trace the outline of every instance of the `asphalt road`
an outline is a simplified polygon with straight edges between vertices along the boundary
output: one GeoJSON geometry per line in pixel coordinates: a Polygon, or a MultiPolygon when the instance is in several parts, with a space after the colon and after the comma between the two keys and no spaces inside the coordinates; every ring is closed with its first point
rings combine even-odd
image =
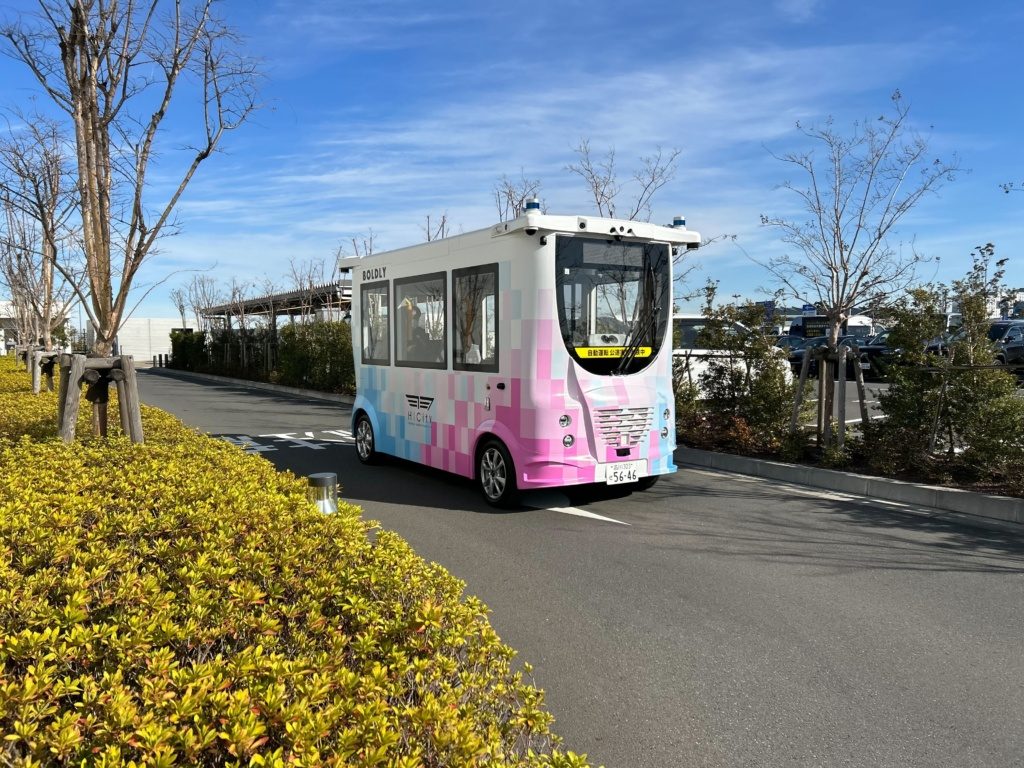
{"type": "Polygon", "coordinates": [[[533,493],[522,510],[498,514],[485,505],[468,481],[396,461],[369,469],[358,464],[348,433],[347,413],[339,406],[226,386],[186,382],[142,371],[139,382],[144,402],[166,409],[204,431],[249,445],[284,470],[338,472],[345,497],[406,538],[422,556],[443,564],[491,607],[494,628],[534,669],[566,746],[605,766],[1011,766],[1024,764],[1024,538],[948,523],[879,502],[688,468],[643,494],[589,490],[533,493]]]}

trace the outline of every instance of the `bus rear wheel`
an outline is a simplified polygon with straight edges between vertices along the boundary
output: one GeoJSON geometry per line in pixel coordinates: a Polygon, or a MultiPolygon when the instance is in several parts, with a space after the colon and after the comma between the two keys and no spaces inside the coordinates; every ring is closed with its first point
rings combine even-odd
{"type": "Polygon", "coordinates": [[[359,461],[364,464],[369,465],[376,463],[377,455],[375,448],[375,439],[372,425],[366,414],[360,414],[357,418],[355,428],[355,444],[359,461]]]}
{"type": "Polygon", "coordinates": [[[501,508],[506,508],[514,505],[519,497],[516,483],[514,465],[506,447],[499,440],[489,440],[478,455],[477,476],[480,488],[488,504],[501,508]]]}

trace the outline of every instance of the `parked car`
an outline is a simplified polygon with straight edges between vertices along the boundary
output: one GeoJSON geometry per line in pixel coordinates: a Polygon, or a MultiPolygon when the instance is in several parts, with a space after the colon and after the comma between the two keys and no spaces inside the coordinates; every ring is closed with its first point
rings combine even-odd
{"type": "Polygon", "coordinates": [[[774,343],[775,346],[781,349],[790,350],[804,343],[806,339],[800,336],[789,334],[783,334],[778,337],[774,343]]]}
{"type": "MultiPolygon", "coordinates": [[[[995,358],[998,363],[1007,364],[1006,346],[1020,341],[1024,335],[1024,320],[1013,319],[992,321],[989,326],[987,336],[992,345],[995,358]]],[[[967,332],[965,328],[961,327],[956,331],[930,343],[927,348],[927,352],[946,355],[950,346],[964,338],[967,332]]]]}
{"type": "Polygon", "coordinates": [[[996,341],[997,346],[995,358],[998,364],[1005,365],[1011,369],[1019,376],[1024,375],[1024,321],[1009,321],[1008,327],[996,341]]]}
{"type": "Polygon", "coordinates": [[[889,343],[890,331],[886,330],[868,340],[868,343],[860,346],[859,364],[866,380],[882,380],[887,377],[889,368],[893,363],[900,351],[891,347],[889,343]]]}
{"type": "MultiPolygon", "coordinates": [[[[702,315],[692,315],[676,314],[673,318],[673,355],[680,373],[694,383],[698,383],[701,375],[708,370],[708,362],[714,359],[721,360],[733,358],[736,365],[742,358],[737,359],[735,354],[707,347],[706,332],[709,321],[702,315]]],[[[740,322],[734,322],[723,330],[727,335],[745,338],[754,332],[740,322]]],[[[780,348],[778,352],[780,358],[785,358],[785,350],[780,348]]],[[[790,371],[786,370],[787,378],[790,371]]]]}
{"type": "MultiPolygon", "coordinates": [[[[828,336],[819,336],[808,339],[804,339],[802,344],[790,348],[788,358],[794,376],[799,376],[803,360],[805,350],[826,346],[828,342],[828,336]]],[[[852,348],[862,341],[855,335],[845,335],[838,340],[838,346],[845,345],[852,348]]],[[[808,377],[816,377],[818,373],[818,361],[812,354],[812,358],[809,364],[808,377]]],[[[853,361],[847,361],[847,378],[852,379],[854,375],[853,366],[853,361]]]]}

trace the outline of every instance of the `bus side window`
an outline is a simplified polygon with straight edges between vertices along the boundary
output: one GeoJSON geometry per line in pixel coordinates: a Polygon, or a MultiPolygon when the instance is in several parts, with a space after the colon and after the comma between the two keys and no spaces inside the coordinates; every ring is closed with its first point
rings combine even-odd
{"type": "Polygon", "coordinates": [[[447,367],[445,352],[447,345],[447,289],[445,272],[395,280],[395,333],[396,339],[395,362],[399,366],[443,369],[447,367]]]}
{"type": "Polygon", "coordinates": [[[455,330],[453,337],[453,367],[457,370],[498,371],[498,268],[497,263],[478,267],[453,270],[453,322],[455,330]]]}
{"type": "Polygon", "coordinates": [[[390,361],[389,308],[389,287],[387,282],[362,285],[360,305],[362,363],[372,365],[388,365],[390,361]]]}

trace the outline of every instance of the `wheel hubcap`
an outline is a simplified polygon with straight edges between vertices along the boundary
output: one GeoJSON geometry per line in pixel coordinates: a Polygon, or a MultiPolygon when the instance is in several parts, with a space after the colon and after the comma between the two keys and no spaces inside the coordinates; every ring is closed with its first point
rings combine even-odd
{"type": "Polygon", "coordinates": [[[357,428],[356,441],[356,446],[360,457],[364,459],[368,458],[371,454],[373,450],[373,439],[372,430],[368,422],[361,420],[357,428]]]}
{"type": "Polygon", "coordinates": [[[503,458],[499,451],[494,448],[487,448],[482,457],[480,467],[480,477],[483,490],[487,497],[492,500],[498,499],[503,495],[507,481],[506,468],[503,458]]]}

